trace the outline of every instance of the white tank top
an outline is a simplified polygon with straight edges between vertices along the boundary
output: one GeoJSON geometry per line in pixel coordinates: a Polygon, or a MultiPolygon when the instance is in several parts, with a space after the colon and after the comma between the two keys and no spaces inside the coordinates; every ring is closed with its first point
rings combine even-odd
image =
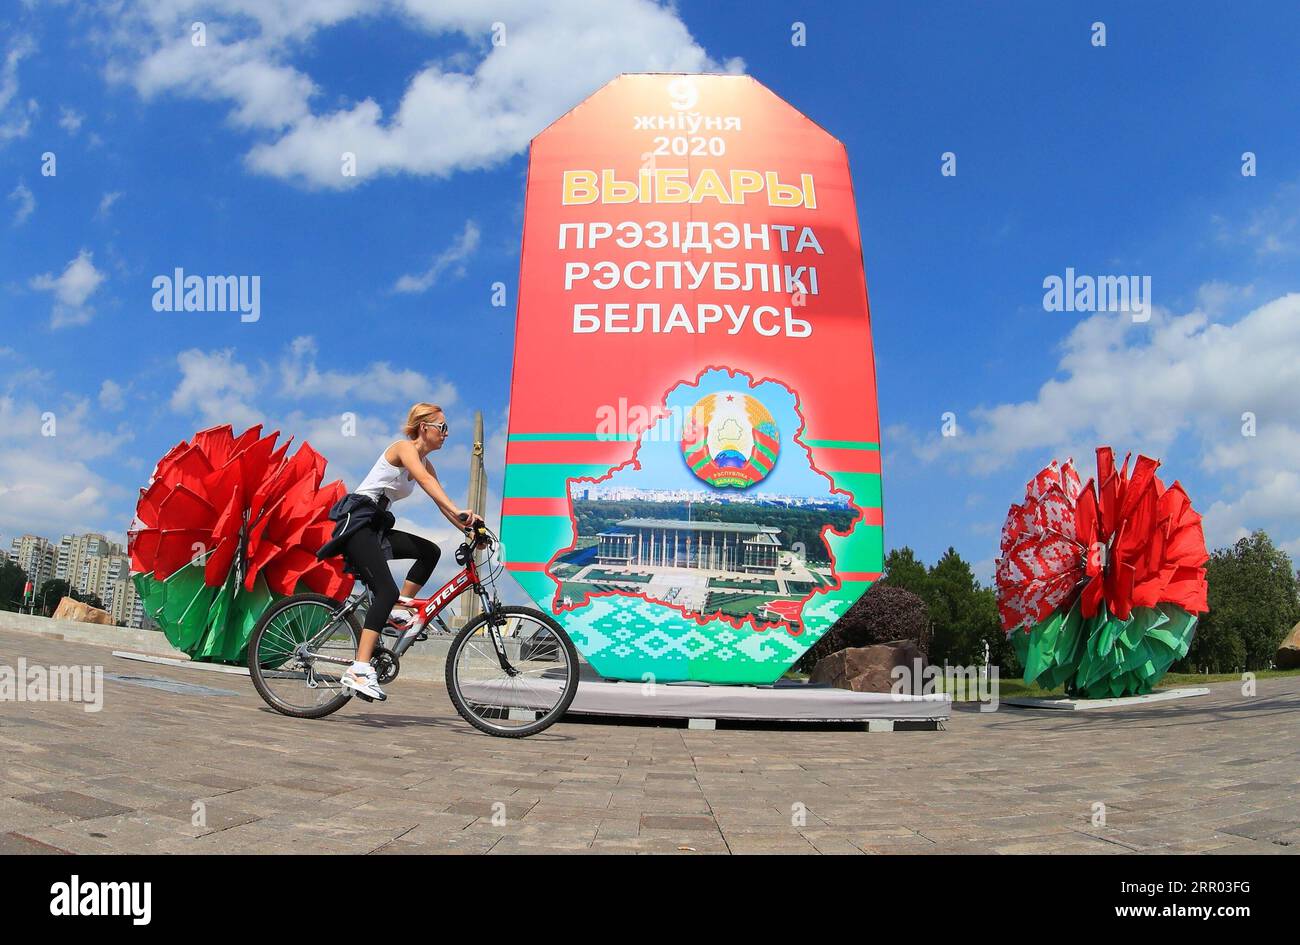
{"type": "Polygon", "coordinates": [[[404,467],[395,467],[385,459],[386,449],[379,457],[368,474],[353,493],[367,496],[377,501],[383,496],[387,496],[390,503],[395,502],[410,495],[414,489],[415,484],[404,467]]]}

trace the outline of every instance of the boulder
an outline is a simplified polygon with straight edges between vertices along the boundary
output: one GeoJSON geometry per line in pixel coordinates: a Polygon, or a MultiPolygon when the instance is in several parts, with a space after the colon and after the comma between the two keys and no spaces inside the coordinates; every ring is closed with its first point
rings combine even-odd
{"type": "Polygon", "coordinates": [[[797,666],[801,671],[810,672],[819,661],[832,653],[847,647],[863,647],[880,644],[891,644],[901,640],[911,640],[919,649],[923,657],[929,652],[932,631],[927,606],[920,597],[906,590],[877,582],[871,586],[835,624],[801,657],[797,666]]]}
{"type": "MultiPolygon", "coordinates": [[[[895,667],[904,666],[912,673],[918,659],[924,666],[925,656],[913,641],[900,640],[861,647],[850,647],[836,651],[818,660],[809,677],[809,684],[825,684],[858,692],[890,693],[896,684],[891,672],[895,667]]],[[[922,680],[912,679],[917,687],[922,680]]]]}
{"type": "Polygon", "coordinates": [[[1285,669],[1300,668],[1300,623],[1298,623],[1282,641],[1274,657],[1275,666],[1279,669],[1285,669]]]}
{"type": "Polygon", "coordinates": [[[113,626],[112,617],[108,612],[78,601],[70,597],[63,597],[53,613],[53,619],[59,619],[113,626]]]}

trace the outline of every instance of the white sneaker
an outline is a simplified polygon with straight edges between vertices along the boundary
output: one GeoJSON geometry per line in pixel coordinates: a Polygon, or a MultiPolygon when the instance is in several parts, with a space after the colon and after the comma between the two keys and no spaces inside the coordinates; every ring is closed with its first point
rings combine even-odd
{"type": "Polygon", "coordinates": [[[354,662],[343,674],[340,681],[342,688],[351,690],[360,695],[378,701],[385,701],[387,697],[379,685],[376,672],[370,663],[354,662]]]}
{"type": "Polygon", "coordinates": [[[390,614],[387,625],[400,631],[404,631],[414,624],[417,618],[416,610],[412,607],[410,598],[399,597],[398,603],[394,607],[390,614]]]}

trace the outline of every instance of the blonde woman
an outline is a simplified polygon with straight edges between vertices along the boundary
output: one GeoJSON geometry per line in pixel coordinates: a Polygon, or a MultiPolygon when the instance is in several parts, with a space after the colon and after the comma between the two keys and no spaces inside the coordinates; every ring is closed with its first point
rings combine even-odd
{"type": "Polygon", "coordinates": [[[331,541],[317,553],[322,558],[344,553],[349,566],[373,593],[353,663],[342,675],[342,686],[378,701],[386,699],[369,660],[385,626],[398,603],[409,603],[431,576],[441,554],[437,546],[426,539],[394,529],[390,504],[410,496],[417,485],[429,496],[445,517],[458,529],[470,529],[481,520],[471,510],[459,509],[447,494],[426,456],[444,446],[450,431],[441,407],[424,402],[412,405],[403,428],[405,438],[389,445],[357,488],[334,505],[329,515],[336,525],[331,541]],[[387,565],[389,559],[414,559],[400,593],[387,565]]]}

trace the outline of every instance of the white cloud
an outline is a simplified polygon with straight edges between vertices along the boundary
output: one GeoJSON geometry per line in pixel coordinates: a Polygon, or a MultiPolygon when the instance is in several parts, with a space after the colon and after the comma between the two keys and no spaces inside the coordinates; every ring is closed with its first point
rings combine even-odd
{"type": "MultiPolygon", "coordinates": [[[[1027,452],[1037,461],[1072,456],[1088,470],[1094,446],[1103,444],[1159,457],[1176,445],[1190,451],[1204,473],[1226,476],[1228,496],[1210,504],[1207,496],[1191,496],[1205,514],[1206,535],[1212,546],[1225,543],[1256,528],[1267,528],[1282,542],[1300,535],[1300,440],[1300,420],[1295,393],[1300,387],[1300,292],[1271,300],[1233,321],[1210,315],[1251,293],[1214,283],[1202,287],[1196,309],[1179,316],[1157,308],[1149,324],[1136,325],[1125,315],[1099,314],[1082,321],[1066,338],[1057,368],[1032,399],[972,409],[959,437],[914,437],[908,444],[922,460],[952,459],[978,474],[1024,464],[1027,452]]],[[[1180,477],[1180,469],[1164,470],[1169,479],[1180,477]]]]}
{"type": "MultiPolygon", "coordinates": [[[[455,411],[458,398],[455,386],[446,380],[433,380],[413,371],[399,371],[382,362],[369,363],[353,374],[318,368],[316,342],[308,336],[293,340],[278,365],[278,372],[263,366],[251,367],[239,361],[232,349],[206,351],[190,349],[177,357],[181,378],[169,401],[173,410],[193,417],[200,426],[229,423],[239,430],[257,423],[307,440],[330,461],[327,478],[340,478],[355,486],[381,450],[398,437],[407,408],[412,402],[428,400],[445,406],[451,425],[467,438],[470,430],[468,419],[455,411]],[[307,413],[293,405],[304,400],[319,405],[314,413],[307,413]],[[373,413],[362,408],[369,405],[384,405],[373,413]]],[[[459,470],[468,462],[467,446],[458,438],[456,443],[439,454],[439,461],[459,470]]]]}
{"type": "Polygon", "coordinates": [[[1251,211],[1244,223],[1232,222],[1217,213],[1211,218],[1216,227],[1218,240],[1225,244],[1250,246],[1260,258],[1291,255],[1300,250],[1300,182],[1287,182],[1278,187],[1266,205],[1251,211]]]}
{"type": "Polygon", "coordinates": [[[288,398],[344,401],[355,400],[364,402],[407,405],[419,401],[430,401],[449,409],[459,398],[454,384],[442,379],[434,380],[414,370],[393,368],[388,362],[373,362],[352,373],[319,369],[317,365],[318,347],[313,337],[302,336],[294,339],[280,363],[280,395],[288,398]]]}
{"type": "Polygon", "coordinates": [[[71,135],[75,135],[79,130],[84,121],[84,115],[67,106],[62,106],[60,110],[60,116],[58,120],[58,125],[71,135]]]}
{"type": "Polygon", "coordinates": [[[31,190],[20,181],[15,188],[9,195],[9,199],[15,201],[17,205],[13,220],[13,226],[21,226],[34,212],[36,205],[36,200],[31,190]]]}
{"type": "MultiPolygon", "coordinates": [[[[457,394],[453,385],[445,381],[432,381],[413,371],[395,371],[386,364],[373,363],[352,374],[317,368],[317,346],[311,337],[295,338],[280,363],[278,383],[271,371],[251,369],[237,360],[232,350],[204,352],[194,348],[177,358],[182,377],[170,401],[174,410],[195,416],[200,426],[229,423],[238,431],[260,422],[266,432],[280,430],[282,442],[292,435],[299,443],[306,441],[328,460],[324,482],[339,480],[354,488],[387,445],[401,436],[400,427],[410,401],[431,400],[447,407],[454,442],[431,458],[446,489],[459,502],[465,493],[472,426],[469,413],[456,411],[457,394]],[[298,409],[283,409],[285,401],[343,402],[337,411],[310,414],[298,409]],[[388,405],[372,414],[347,403],[351,401],[388,405]],[[261,407],[263,400],[273,406],[268,410],[261,407]]],[[[460,538],[431,503],[415,501],[403,505],[407,516],[398,520],[398,527],[438,542],[448,552],[460,538]]],[[[493,431],[486,449],[490,455],[504,457],[505,425],[493,431]]],[[[449,577],[456,568],[452,554],[446,553],[432,581],[449,577]]],[[[394,564],[399,580],[408,564],[394,564]]]]}
{"type": "Polygon", "coordinates": [[[121,385],[110,379],[106,379],[102,382],[98,397],[100,408],[106,411],[113,412],[121,411],[125,404],[124,390],[121,385]]]}
{"type": "Polygon", "coordinates": [[[254,171],[318,187],[342,189],[372,175],[404,173],[445,176],[457,171],[486,168],[522,151],[532,136],[620,72],[741,71],[740,59],[720,64],[695,42],[674,8],[646,0],[609,0],[605,2],[504,0],[489,8],[463,0],[324,0],[251,4],[241,0],[214,0],[199,9],[184,3],[131,5],[117,26],[119,52],[109,66],[109,75],[130,82],[146,100],[167,93],[230,103],[229,122],[254,134],[256,141],[245,160],[254,171]],[[354,101],[331,110],[312,107],[321,93],[315,81],[289,61],[319,30],[356,18],[384,15],[424,34],[464,39],[476,50],[429,63],[411,78],[396,109],[387,116],[374,98],[381,90],[355,90],[354,101]],[[189,25],[197,17],[207,23],[207,46],[192,46],[189,25]],[[341,154],[356,154],[358,176],[343,176],[341,154]],[[489,45],[494,21],[506,24],[505,44],[489,45]]]}
{"type": "Polygon", "coordinates": [[[114,191],[103,194],[97,210],[97,217],[102,218],[106,218],[110,212],[112,207],[122,195],[120,191],[114,191]]]}
{"type": "MultiPolygon", "coordinates": [[[[105,416],[122,408],[130,385],[103,379],[96,398],[65,399],[55,408],[37,407],[43,392],[54,390],[54,376],[33,370],[2,377],[0,391],[0,530],[8,535],[29,531],[55,537],[64,533],[87,531],[120,532],[130,518],[134,492],[100,476],[98,458],[117,453],[132,438],[129,426],[120,423],[116,433],[109,431],[105,416]],[[57,437],[41,437],[42,414],[49,408],[57,415],[57,437]],[[14,391],[31,391],[32,401],[17,401],[14,391]]],[[[176,360],[179,378],[170,398],[171,409],[193,420],[174,437],[178,441],[201,427],[230,422],[238,431],[261,422],[266,432],[281,430],[281,441],[308,442],[330,461],[324,481],[339,479],[354,487],[382,450],[398,436],[408,399],[436,399],[448,404],[454,442],[431,457],[446,488],[457,502],[464,501],[473,411],[457,408],[454,386],[421,378],[420,387],[377,399],[390,401],[370,412],[350,407],[356,423],[343,424],[342,410],[329,410],[313,392],[311,412],[284,407],[297,401],[299,392],[286,390],[276,370],[261,363],[243,363],[232,349],[203,350],[195,348],[181,353],[176,360]]],[[[296,364],[301,378],[314,377],[313,384],[341,383],[340,397],[361,399],[364,379],[386,378],[373,364],[352,375],[318,368],[316,346],[309,337],[291,344],[283,359],[296,364]]],[[[459,537],[430,503],[417,497],[404,505],[400,527],[440,542],[446,554],[436,578],[449,576],[456,568],[451,552],[459,537]]],[[[490,476],[500,476],[505,446],[505,413],[489,418],[487,451],[490,476]]],[[[142,484],[151,465],[131,456],[120,464],[137,470],[142,484]]],[[[488,510],[495,516],[499,496],[492,493],[488,510]]],[[[388,378],[415,383],[395,371],[388,378]]]]}
{"type": "Polygon", "coordinates": [[[56,277],[48,273],[34,277],[29,283],[32,289],[52,292],[54,299],[51,321],[51,328],[57,328],[88,323],[93,315],[93,310],[87,303],[106,277],[103,272],[94,267],[92,253],[83,249],[77,256],[67,264],[61,275],[56,277]]]}
{"type": "Polygon", "coordinates": [[[424,272],[417,275],[402,275],[394,285],[394,291],[401,293],[422,293],[433,287],[444,271],[451,269],[456,276],[463,276],[465,271],[464,263],[477,249],[480,242],[480,229],[473,220],[467,220],[461,234],[445,249],[434,258],[429,266],[424,272]]]}
{"type": "Polygon", "coordinates": [[[3,60],[0,64],[0,145],[12,139],[23,137],[30,131],[30,119],[37,109],[35,100],[24,102],[20,99],[18,71],[21,60],[35,51],[36,45],[31,36],[19,33],[12,35],[5,48],[3,60]]]}
{"type": "Polygon", "coordinates": [[[112,509],[126,493],[99,474],[97,460],[112,453],[132,437],[130,431],[122,427],[115,433],[106,433],[93,416],[88,400],[70,400],[53,406],[16,398],[13,391],[40,388],[48,378],[34,376],[8,379],[8,390],[0,395],[0,532],[9,536],[29,532],[55,537],[71,531],[119,531],[122,525],[112,516],[112,509]]]}
{"type": "Polygon", "coordinates": [[[78,459],[70,457],[50,458],[38,452],[17,449],[0,452],[0,531],[9,536],[26,533],[57,537],[66,533],[104,530],[112,521],[108,501],[117,490],[91,467],[78,459]]]}
{"type": "Polygon", "coordinates": [[[228,349],[206,352],[195,348],[179,353],[176,360],[181,372],[181,381],[172,393],[170,404],[174,411],[197,415],[206,426],[227,423],[243,428],[262,422],[263,414],[250,403],[259,386],[248,368],[234,360],[234,350],[228,349]]]}

